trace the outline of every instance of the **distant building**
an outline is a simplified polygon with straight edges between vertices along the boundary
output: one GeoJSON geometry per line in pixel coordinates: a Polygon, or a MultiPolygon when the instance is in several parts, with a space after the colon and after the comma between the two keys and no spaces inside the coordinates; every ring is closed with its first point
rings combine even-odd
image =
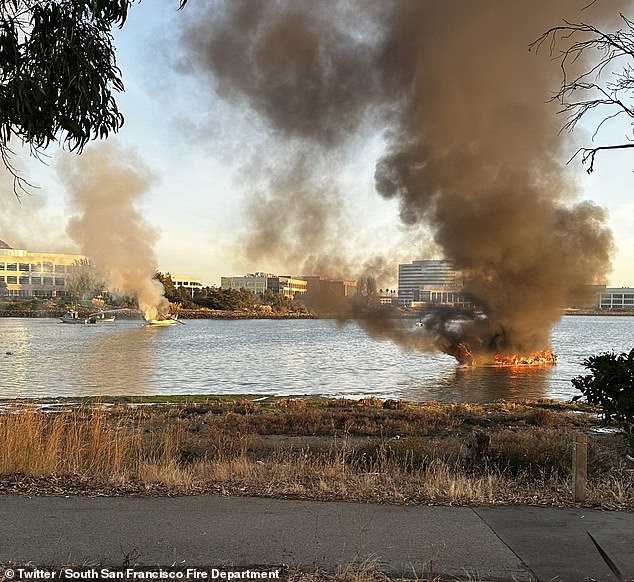
{"type": "Polygon", "coordinates": [[[599,309],[604,310],[634,310],[634,288],[624,287],[619,288],[606,288],[600,295],[599,309]]]}
{"type": "Polygon", "coordinates": [[[221,277],[221,288],[226,289],[245,289],[250,291],[255,294],[263,294],[268,290],[273,293],[291,298],[291,299],[305,294],[307,289],[307,282],[302,279],[289,276],[282,276],[266,273],[257,272],[241,277],[221,277]]]}
{"type": "Polygon", "coordinates": [[[473,300],[468,296],[460,291],[460,289],[453,289],[444,287],[424,286],[420,290],[419,300],[411,302],[413,307],[431,307],[438,306],[462,309],[470,309],[474,307],[473,300]]]}
{"type": "Polygon", "coordinates": [[[398,300],[403,305],[410,306],[414,303],[448,304],[452,306],[463,306],[471,303],[461,292],[464,285],[464,278],[462,272],[457,270],[453,261],[442,259],[416,260],[411,263],[399,265],[398,280],[398,300]]]}
{"type": "Polygon", "coordinates": [[[349,280],[341,280],[331,279],[321,276],[302,276],[302,279],[307,280],[307,290],[309,294],[314,295],[320,294],[332,297],[351,297],[357,295],[357,282],[349,280]]]}
{"type": "Polygon", "coordinates": [[[0,294],[7,296],[30,297],[52,297],[68,295],[68,277],[74,265],[81,261],[87,261],[86,256],[69,254],[31,252],[26,250],[9,248],[4,242],[0,247],[0,294]]]}
{"type": "Polygon", "coordinates": [[[588,309],[595,309],[599,308],[601,300],[601,295],[606,292],[606,285],[592,285],[591,284],[575,286],[570,290],[566,299],[566,307],[569,309],[579,309],[583,310],[588,309]]]}
{"type": "Polygon", "coordinates": [[[267,288],[275,294],[284,296],[292,299],[296,297],[305,295],[307,291],[307,281],[305,280],[288,276],[276,276],[267,278],[267,288]]]}
{"type": "Polygon", "coordinates": [[[195,291],[203,288],[202,280],[185,275],[170,275],[173,284],[176,289],[182,288],[190,292],[192,298],[195,292],[195,291]]]}
{"type": "Polygon", "coordinates": [[[221,277],[221,289],[234,289],[238,290],[242,289],[246,289],[255,294],[261,294],[265,292],[267,288],[267,279],[274,276],[273,275],[264,273],[256,273],[238,277],[221,277]]]}

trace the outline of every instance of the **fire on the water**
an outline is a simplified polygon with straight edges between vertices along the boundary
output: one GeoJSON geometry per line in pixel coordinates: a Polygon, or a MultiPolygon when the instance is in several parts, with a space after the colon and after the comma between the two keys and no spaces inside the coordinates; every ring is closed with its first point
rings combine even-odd
{"type": "Polygon", "coordinates": [[[456,358],[461,365],[468,365],[472,366],[481,365],[488,365],[508,367],[517,366],[551,366],[555,364],[557,357],[550,349],[541,350],[525,355],[518,354],[506,355],[499,353],[489,356],[479,354],[475,356],[465,343],[456,343],[445,349],[445,352],[456,358]]]}

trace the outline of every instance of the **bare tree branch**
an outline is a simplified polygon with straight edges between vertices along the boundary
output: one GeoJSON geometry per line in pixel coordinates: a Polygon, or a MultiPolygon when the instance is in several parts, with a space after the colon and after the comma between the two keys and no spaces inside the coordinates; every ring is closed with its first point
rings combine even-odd
{"type": "MultiPolygon", "coordinates": [[[[601,131],[607,123],[623,115],[634,120],[634,23],[624,15],[620,14],[623,27],[613,32],[605,32],[590,24],[565,22],[564,25],[551,28],[529,45],[529,50],[539,51],[547,43],[550,56],[555,60],[559,60],[562,73],[562,83],[558,90],[551,99],[558,102],[566,119],[561,131],[573,131],[580,122],[588,117],[591,112],[601,112],[601,120],[595,123],[592,140],[598,139],[601,131]],[[584,67],[581,60],[588,57],[592,60],[584,67]]],[[[571,159],[581,153],[582,163],[589,163],[588,173],[593,172],[596,153],[605,150],[633,148],[634,144],[625,143],[613,145],[601,145],[597,147],[580,149],[571,159]]],[[[632,139],[626,133],[626,140],[632,139]]]]}
{"type": "Polygon", "coordinates": [[[590,174],[594,171],[594,163],[596,154],[600,151],[608,150],[625,149],[634,148],[634,143],[625,143],[627,144],[622,144],[603,146],[599,146],[595,148],[581,148],[566,162],[569,163],[576,157],[581,154],[582,163],[590,162],[586,171],[590,174]]]}

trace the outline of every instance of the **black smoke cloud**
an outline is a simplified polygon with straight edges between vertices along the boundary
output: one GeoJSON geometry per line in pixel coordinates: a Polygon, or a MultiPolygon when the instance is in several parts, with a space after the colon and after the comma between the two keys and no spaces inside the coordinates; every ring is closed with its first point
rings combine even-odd
{"type": "Polygon", "coordinates": [[[604,21],[608,9],[614,18],[625,2],[595,3],[583,12],[585,1],[514,0],[380,1],[275,1],[233,0],[192,8],[182,34],[191,73],[204,76],[220,97],[256,112],[265,123],[272,143],[285,144],[283,156],[272,150],[266,167],[268,187],[249,208],[251,238],[245,243],[253,259],[261,249],[281,257],[315,256],[317,249],[326,262],[337,253],[332,242],[343,192],[334,184],[349,148],[360,146],[355,137],[371,130],[383,133],[387,146],[375,166],[375,188],[381,196],[398,201],[403,224],[429,227],[444,255],[470,274],[468,290],[480,299],[488,319],[464,329],[479,350],[530,350],[544,346],[571,287],[602,281],[609,271],[613,244],[603,210],[588,202],[575,203],[579,188],[565,161],[571,144],[559,135],[560,121],[548,99],[560,82],[560,69],[543,55],[528,53],[529,43],[562,19],[604,21]],[[292,212],[281,211],[292,200],[292,212]]]}

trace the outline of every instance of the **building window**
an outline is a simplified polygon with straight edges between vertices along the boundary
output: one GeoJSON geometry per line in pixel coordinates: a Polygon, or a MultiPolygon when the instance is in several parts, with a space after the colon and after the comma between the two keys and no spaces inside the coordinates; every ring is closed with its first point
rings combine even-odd
{"type": "Polygon", "coordinates": [[[53,278],[51,277],[44,277],[43,280],[43,285],[47,285],[51,286],[55,283],[53,283],[53,278]]]}
{"type": "Polygon", "coordinates": [[[24,272],[28,272],[29,270],[29,264],[25,263],[19,263],[19,270],[24,272]]]}
{"type": "Polygon", "coordinates": [[[60,286],[65,286],[65,279],[60,277],[55,277],[55,285],[60,286]]]}
{"type": "Polygon", "coordinates": [[[8,263],[7,265],[7,269],[5,270],[12,271],[17,271],[17,264],[15,263],[8,263]]]}
{"type": "Polygon", "coordinates": [[[30,283],[29,276],[20,276],[19,279],[19,283],[22,285],[29,285],[30,283]]]}
{"type": "Polygon", "coordinates": [[[7,284],[17,284],[17,277],[15,276],[7,276],[6,279],[7,284]]]}

